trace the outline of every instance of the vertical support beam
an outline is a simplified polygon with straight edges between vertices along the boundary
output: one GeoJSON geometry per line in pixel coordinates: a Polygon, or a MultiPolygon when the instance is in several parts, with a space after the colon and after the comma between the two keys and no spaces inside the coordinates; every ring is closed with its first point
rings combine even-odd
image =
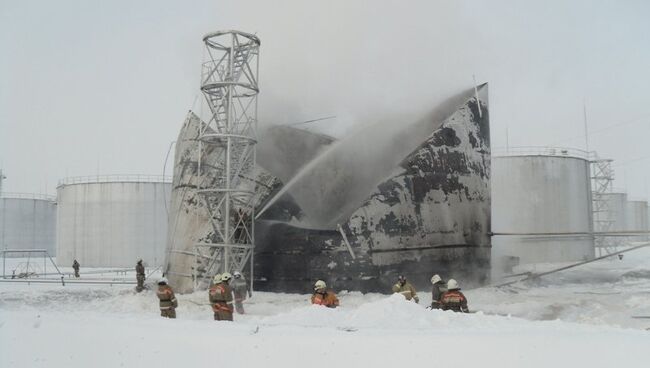
{"type": "Polygon", "coordinates": [[[254,289],[254,249],[255,248],[251,249],[250,262],[250,275],[249,277],[251,296],[254,289]]]}

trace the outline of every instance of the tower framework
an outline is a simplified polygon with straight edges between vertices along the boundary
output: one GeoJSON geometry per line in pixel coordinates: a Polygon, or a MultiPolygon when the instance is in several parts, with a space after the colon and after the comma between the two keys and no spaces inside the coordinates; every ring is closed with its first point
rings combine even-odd
{"type": "Polygon", "coordinates": [[[198,169],[199,183],[196,188],[197,196],[204,205],[196,207],[197,216],[208,217],[213,231],[194,245],[196,261],[194,276],[195,288],[205,286],[216,273],[242,271],[248,260],[252,260],[254,245],[253,225],[255,200],[255,188],[254,173],[256,157],[255,148],[257,141],[257,98],[259,91],[258,81],[260,40],[254,35],[238,31],[228,30],[207,34],[203,39],[206,55],[202,68],[201,91],[210,110],[210,116],[199,130],[198,169]],[[201,158],[212,157],[208,161],[201,158]]]}
{"type": "Polygon", "coordinates": [[[612,186],[614,178],[614,172],[611,164],[613,160],[609,159],[601,159],[597,157],[591,160],[592,200],[592,207],[594,222],[594,231],[599,234],[595,238],[595,245],[598,255],[609,254],[615,251],[615,243],[611,238],[604,234],[611,231],[614,224],[614,220],[610,202],[606,195],[612,193],[612,186]]]}

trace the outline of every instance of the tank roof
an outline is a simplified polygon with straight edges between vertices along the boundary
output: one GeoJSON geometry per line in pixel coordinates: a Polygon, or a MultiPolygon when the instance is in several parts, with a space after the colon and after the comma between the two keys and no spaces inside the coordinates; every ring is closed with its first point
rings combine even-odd
{"type": "Polygon", "coordinates": [[[589,160],[594,157],[594,153],[580,149],[564,147],[525,146],[516,146],[518,147],[496,148],[492,149],[492,157],[510,157],[533,156],[563,157],[570,158],[576,158],[585,160],[589,160]]]}
{"type": "Polygon", "coordinates": [[[109,183],[172,183],[172,176],[152,175],[93,175],[91,176],[77,176],[64,178],[60,180],[57,186],[58,187],[69,185],[80,184],[109,183]]]}
{"type": "Polygon", "coordinates": [[[56,197],[55,195],[28,193],[4,192],[0,195],[0,199],[18,199],[37,200],[56,201],[56,197]]]}

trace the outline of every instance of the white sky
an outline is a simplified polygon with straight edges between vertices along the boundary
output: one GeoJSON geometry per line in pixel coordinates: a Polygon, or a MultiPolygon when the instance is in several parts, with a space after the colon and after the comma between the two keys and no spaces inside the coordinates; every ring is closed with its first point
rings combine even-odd
{"type": "Polygon", "coordinates": [[[388,117],[398,122],[433,106],[441,98],[471,85],[473,73],[479,82],[490,82],[491,126],[493,146],[505,146],[507,127],[510,145],[557,145],[584,148],[583,99],[587,105],[591,148],[617,161],[617,187],[625,187],[633,198],[650,195],[650,93],[646,90],[650,80],[650,3],[646,1],[417,1],[83,1],[0,1],[0,166],[7,174],[4,191],[54,193],[57,180],[67,176],[105,174],[161,174],[166,151],[198,93],[203,34],[213,30],[233,28],[256,33],[262,39],[261,66],[260,124],[295,122],[335,114],[340,119],[325,123],[326,131],[341,134],[354,125],[388,117]]]}

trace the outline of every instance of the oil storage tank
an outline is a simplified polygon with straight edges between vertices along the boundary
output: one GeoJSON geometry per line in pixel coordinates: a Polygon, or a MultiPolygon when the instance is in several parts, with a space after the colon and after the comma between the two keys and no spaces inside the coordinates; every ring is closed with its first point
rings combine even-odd
{"type": "MultiPolygon", "coordinates": [[[[644,232],[648,230],[648,206],[647,201],[639,200],[629,200],[626,204],[626,231],[633,231],[644,232]]],[[[646,239],[646,234],[641,234],[633,238],[636,240],[642,240],[646,239]]]]}
{"type": "Polygon", "coordinates": [[[628,198],[627,194],[621,191],[616,192],[600,194],[604,201],[607,201],[607,211],[602,213],[596,213],[596,220],[605,221],[609,223],[608,227],[610,231],[625,231],[632,230],[627,226],[628,208],[628,198]]]}
{"type": "Polygon", "coordinates": [[[493,174],[492,181],[492,254],[493,264],[496,274],[504,262],[534,263],[579,261],[594,258],[594,246],[590,181],[590,166],[586,152],[578,150],[539,147],[519,147],[510,149],[506,152],[497,151],[493,158],[492,165],[493,174]]]}
{"type": "MultiPolygon", "coordinates": [[[[54,256],[56,249],[56,215],[57,207],[54,196],[14,193],[5,193],[0,200],[0,248],[21,250],[40,249],[46,250],[50,256],[54,256]]],[[[27,255],[17,253],[9,254],[8,252],[7,257],[23,257],[27,255]]]]}
{"type": "Polygon", "coordinates": [[[75,258],[84,266],[93,267],[132,267],[139,258],[150,266],[161,265],[164,259],[167,231],[167,210],[171,188],[170,181],[160,176],[115,176],[74,177],[62,180],[57,188],[58,196],[57,263],[66,265],[71,264],[75,258]]]}

